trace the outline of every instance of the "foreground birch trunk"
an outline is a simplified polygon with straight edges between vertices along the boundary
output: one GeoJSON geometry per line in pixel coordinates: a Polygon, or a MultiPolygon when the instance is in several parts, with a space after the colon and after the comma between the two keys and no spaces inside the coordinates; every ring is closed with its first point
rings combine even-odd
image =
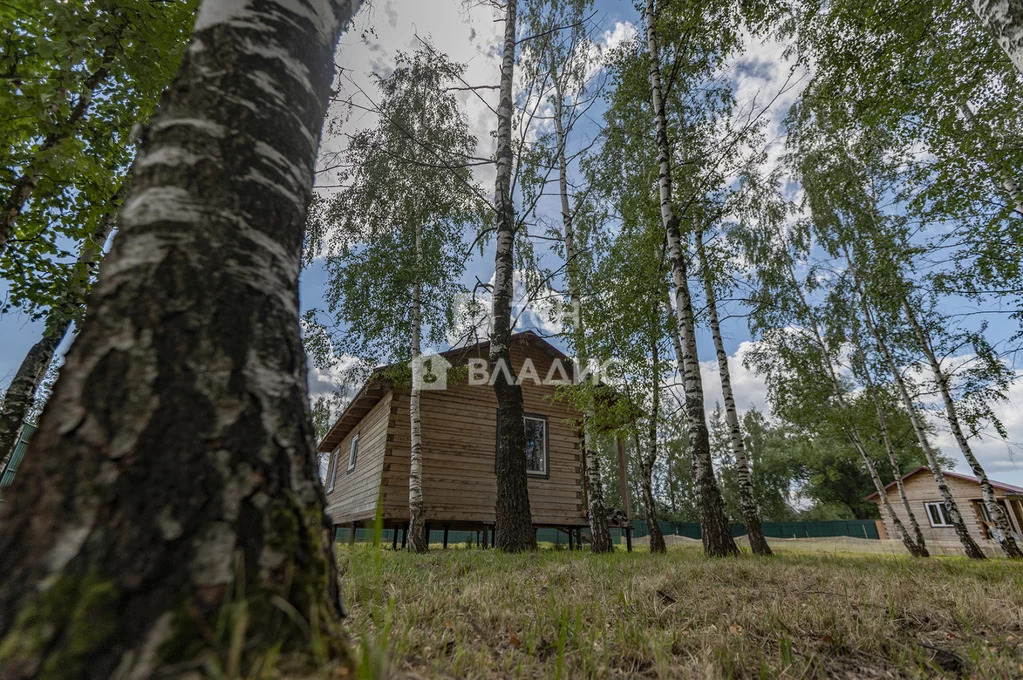
{"type": "Polygon", "coordinates": [[[880,329],[873,319],[868,306],[861,301],[867,327],[873,337],[898,389],[903,405],[906,409],[917,440],[924,453],[950,519],[967,557],[974,559],[985,559],[985,555],[970,534],[953,495],[946,482],[935,452],[931,446],[925,428],[901,373],[885,341],[880,329]]]}
{"type": "MultiPolygon", "coordinates": [[[[558,148],[559,184],[568,285],[570,302],[575,313],[574,342],[578,355],[577,362],[582,369],[586,366],[587,354],[585,347],[585,330],[578,272],[578,250],[576,245],[571,207],[568,192],[568,167],[565,148],[567,141],[567,134],[564,128],[563,119],[564,94],[560,80],[554,70],[554,55],[551,47],[552,80],[555,90],[555,129],[558,148]]],[[[584,415],[583,425],[584,435],[583,457],[587,478],[587,501],[591,541],[591,551],[596,553],[611,552],[613,548],[608,522],[599,462],[592,443],[592,409],[587,409],[584,415]]]]}
{"type": "MultiPolygon", "coordinates": [[[[423,449],[422,444],[421,413],[421,383],[420,376],[413,375],[410,399],[410,441],[409,506],[410,519],[408,531],[408,543],[410,551],[420,553],[427,552],[429,539],[425,531],[425,508],[422,484],[423,449]]],[[[413,290],[411,356],[414,367],[418,364],[421,354],[422,298],[422,264],[423,257],[422,228],[417,224],[415,229],[416,277],[413,290]]]]}
{"type": "Polygon", "coordinates": [[[717,309],[717,302],[703,240],[702,232],[698,231],[695,235],[695,242],[703,280],[710,327],[715,348],[725,408],[725,418],[729,431],[731,449],[735,458],[735,469],[738,486],[740,510],[753,553],[766,556],[772,554],[762,530],[752,482],[752,475],[747,457],[731,384],[730,371],[728,356],[724,348],[717,309]]]}
{"type": "Polygon", "coordinates": [[[522,391],[521,386],[515,383],[510,354],[511,322],[511,306],[514,282],[514,261],[515,215],[511,192],[513,156],[511,130],[513,110],[513,85],[517,14],[517,0],[507,0],[498,117],[495,194],[497,218],[495,261],[495,279],[492,298],[492,324],[489,357],[495,393],[498,402],[497,496],[495,508],[495,542],[497,548],[511,552],[535,549],[536,543],[529,502],[522,391]]]}
{"type": "MultiPolygon", "coordinates": [[[[854,424],[842,426],[843,431],[859,455],[870,476],[883,508],[900,538],[911,555],[918,556],[919,548],[907,531],[895,512],[884,485],[868,452],[858,428],[854,424]]],[[[801,305],[809,320],[815,343],[821,353],[822,366],[832,388],[832,393],[840,409],[849,414],[851,410],[842,393],[842,387],[828,356],[827,348],[819,325],[813,314],[796,276],[791,257],[786,246],[785,251],[787,270],[801,305]]]]}
{"type": "Polygon", "coordinates": [[[332,80],[335,43],[358,1],[210,0],[203,3],[181,68],[143,138],[117,236],[89,301],[89,311],[0,516],[0,661],[3,678],[144,678],[188,675],[218,663],[250,669],[282,652],[311,660],[331,648],[344,652],[332,630],[342,612],[307,399],[306,364],[298,324],[298,280],[304,221],[319,136],[332,80]],[[240,658],[216,659],[235,645],[218,632],[239,637],[240,658]]]}
{"type": "Polygon", "coordinates": [[[930,343],[929,337],[917,319],[907,297],[902,295],[902,308],[933,373],[942,397],[949,426],[960,450],[980,484],[983,494],[984,504],[1000,535],[995,537],[1008,557],[1015,558],[1023,558],[1023,553],[1013,537],[1012,529],[1001,505],[997,503],[993,488],[984,469],[976,458],[959,422],[958,413],[951,395],[948,377],[942,369],[930,343]]]}
{"type": "MultiPolygon", "coordinates": [[[[110,213],[102,219],[98,228],[83,243],[77,260],[71,272],[71,280],[62,296],[53,306],[45,323],[43,337],[32,346],[20,365],[5,394],[0,422],[0,471],[5,469],[12,454],[20,432],[33,405],[38,388],[54,358],[55,353],[71,326],[76,310],[84,304],[92,273],[92,268],[102,255],[102,248],[113,229],[117,213],[110,213]]],[[[111,200],[112,205],[119,203],[116,194],[111,200]]]]}
{"type": "Polygon", "coordinates": [[[637,454],[640,458],[642,479],[641,480],[644,505],[649,534],[649,548],[652,553],[666,553],[666,545],[658,521],[652,483],[653,471],[658,452],[657,439],[657,428],[660,406],[660,380],[658,343],[656,337],[651,341],[652,383],[651,411],[648,423],[646,453],[637,445],[637,454]]]}
{"type": "Polygon", "coordinates": [[[971,4],[974,11],[987,31],[993,36],[997,43],[1009,58],[1018,71],[1023,72],[1023,9],[1018,2],[1011,0],[972,0],[971,4]]]}
{"type": "Polygon", "coordinates": [[[692,445],[694,479],[698,492],[703,547],[706,553],[712,556],[723,556],[737,553],[738,549],[731,535],[729,522],[725,514],[723,501],[714,473],[704,406],[704,398],[695,333],[695,322],[678,220],[674,210],[671,181],[670,152],[662,91],[653,0],[647,0],[645,14],[651,100],[655,119],[659,172],[658,182],[661,218],[666,231],[668,255],[675,292],[675,306],[683,363],[679,366],[683,379],[688,427],[692,445]]]}

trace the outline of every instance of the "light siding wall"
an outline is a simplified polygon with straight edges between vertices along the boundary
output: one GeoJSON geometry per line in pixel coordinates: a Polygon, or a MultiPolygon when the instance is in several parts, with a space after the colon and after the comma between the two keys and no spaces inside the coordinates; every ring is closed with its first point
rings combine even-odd
{"type": "MultiPolygon", "coordinates": [[[[454,522],[494,522],[496,495],[495,455],[497,403],[492,386],[472,386],[464,379],[442,391],[427,390],[422,392],[423,487],[427,521],[431,523],[454,522]]],[[[525,413],[546,416],[548,431],[548,458],[549,478],[529,477],[529,491],[532,517],[535,524],[560,526],[585,524],[578,426],[581,415],[565,402],[552,400],[556,387],[527,383],[522,386],[525,413]]],[[[388,441],[383,477],[383,498],[385,518],[402,522],[408,518],[408,483],[410,446],[409,393],[396,389],[390,406],[392,438],[388,441]]],[[[541,379],[547,377],[553,358],[523,341],[512,346],[512,365],[517,375],[527,357],[531,360],[541,379]]]]}
{"type": "MultiPolygon", "coordinates": [[[[905,486],[912,510],[920,526],[926,543],[946,545],[954,550],[960,543],[953,527],[932,527],[925,506],[928,502],[941,502],[941,496],[931,473],[925,470],[905,480],[905,486]]],[[[980,516],[973,501],[982,499],[982,492],[979,484],[946,475],[946,481],[954,497],[972,536],[985,551],[993,554],[999,550],[996,542],[989,538],[985,538],[980,516]]],[[[909,531],[908,518],[896,488],[892,487],[888,492],[889,498],[898,517],[909,531]]],[[[882,511],[884,525],[889,539],[898,540],[898,535],[887,514],[882,511]]],[[[996,495],[1000,498],[1003,494],[996,489],[996,495]]]]}
{"type": "Polygon", "coordinates": [[[370,520],[375,517],[385,459],[388,435],[388,424],[391,413],[392,393],[388,392],[370,411],[357,426],[344,438],[335,450],[337,460],[334,471],[335,483],[333,490],[327,494],[327,514],[335,525],[358,521],[370,520]],[[355,468],[349,472],[347,468],[351,443],[356,434],[359,438],[357,458],[355,468]]]}

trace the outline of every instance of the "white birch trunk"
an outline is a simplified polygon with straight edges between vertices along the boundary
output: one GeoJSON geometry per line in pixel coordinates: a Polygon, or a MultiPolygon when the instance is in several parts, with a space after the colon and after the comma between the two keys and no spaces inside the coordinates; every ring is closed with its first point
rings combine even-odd
{"type": "Polygon", "coordinates": [[[1023,6],[1016,0],[972,0],[971,4],[974,11],[987,31],[993,36],[999,46],[1003,50],[1017,70],[1023,73],[1023,6]]]}
{"type": "MultiPolygon", "coordinates": [[[[54,358],[55,353],[71,326],[75,311],[85,303],[85,298],[93,273],[93,267],[102,255],[102,249],[116,222],[116,211],[105,216],[94,233],[85,239],[71,274],[71,280],[60,299],[55,302],[45,324],[43,337],[32,346],[20,365],[6,392],[0,417],[0,471],[5,470],[27,416],[33,405],[38,388],[54,358]]],[[[120,190],[110,201],[113,206],[119,202],[120,190]]]]}
{"type": "MultiPolygon", "coordinates": [[[[428,551],[428,537],[425,532],[425,508],[422,484],[423,449],[422,444],[421,413],[421,382],[418,376],[413,376],[410,399],[410,441],[409,505],[410,519],[408,533],[408,546],[410,551],[420,553],[428,551]]],[[[413,365],[417,367],[421,354],[422,296],[422,262],[423,258],[422,227],[418,223],[415,228],[416,276],[413,293],[411,353],[413,365]]]]}
{"type": "MultiPolygon", "coordinates": [[[[1004,153],[1000,144],[991,155],[989,162],[995,166],[1001,183],[1006,195],[1016,212],[1018,217],[1023,217],[1023,194],[1010,169],[1002,161],[1004,153]]],[[[971,127],[976,129],[978,125],[975,115],[968,104],[959,104],[959,110],[971,127]]]]}
{"type": "Polygon", "coordinates": [[[201,672],[224,648],[207,632],[234,620],[240,668],[250,669],[276,653],[312,662],[311,635],[344,660],[336,628],[342,609],[309,412],[306,363],[299,327],[298,286],[304,226],[321,126],[330,94],[337,38],[359,3],[355,1],[207,0],[200,8],[190,46],[143,139],[115,239],[90,298],[88,314],[61,373],[19,474],[0,510],[0,675],[12,680],[53,674],[108,680],[178,676],[201,672]],[[235,620],[240,592],[250,615],[245,626],[235,620]]]}
{"type": "MultiPolygon", "coordinates": [[[[568,167],[566,153],[567,136],[563,122],[564,93],[555,67],[553,46],[550,51],[552,79],[555,90],[555,127],[558,150],[559,188],[564,235],[566,266],[570,301],[575,315],[574,324],[574,343],[578,355],[577,363],[584,368],[587,360],[584,319],[578,272],[578,252],[576,247],[570,199],[568,193],[568,167]]],[[[597,553],[614,551],[607,516],[607,507],[604,499],[599,460],[593,448],[591,428],[593,413],[588,407],[584,413],[583,428],[583,449],[584,465],[587,472],[587,500],[589,523],[591,535],[591,551],[597,553]]]]}
{"type": "Polygon", "coordinates": [[[511,192],[513,156],[512,142],[513,88],[517,14],[517,0],[507,0],[498,114],[495,193],[497,220],[495,259],[495,279],[492,296],[492,327],[489,353],[491,372],[495,371],[494,389],[498,404],[497,496],[495,507],[495,546],[509,553],[535,549],[536,542],[529,504],[522,392],[520,385],[507,381],[512,374],[510,347],[514,265],[515,212],[511,192]]]}
{"type": "Polygon", "coordinates": [[[879,327],[874,322],[868,306],[862,303],[866,325],[873,336],[880,352],[887,365],[895,383],[919,444],[924,453],[945,507],[967,556],[973,559],[984,559],[985,555],[970,534],[953,495],[946,482],[935,452],[931,445],[922,421],[900,371],[890,352],[879,327]]]}
{"type": "MultiPolygon", "coordinates": [[[[850,442],[859,455],[866,468],[881,502],[884,512],[888,514],[890,521],[909,552],[914,555],[918,553],[917,546],[894,511],[884,485],[877,472],[876,467],[866,448],[858,428],[853,424],[842,426],[850,442]]],[[[795,273],[790,253],[786,246],[785,251],[786,262],[789,275],[802,307],[805,311],[813,332],[814,339],[821,353],[822,366],[831,385],[835,400],[841,410],[851,414],[851,410],[843,395],[841,384],[828,356],[828,351],[818,324],[804,295],[795,273]]]]}
{"type": "Polygon", "coordinates": [[[949,387],[948,377],[943,370],[930,344],[928,336],[916,317],[905,295],[901,298],[903,310],[926,357],[941,393],[949,426],[961,451],[979,482],[983,493],[984,503],[1000,534],[998,542],[1008,557],[1015,558],[1023,558],[1023,554],[1013,537],[1012,529],[1002,508],[997,502],[993,488],[983,468],[974,454],[960,424],[957,411],[949,387]]]}
{"type": "Polygon", "coordinates": [[[763,533],[753,487],[751,470],[745,448],[730,378],[729,360],[723,344],[712,277],[703,242],[702,230],[698,230],[694,237],[702,275],[711,332],[715,349],[724,402],[726,424],[729,429],[730,447],[735,458],[735,469],[738,486],[740,509],[752,550],[755,554],[767,556],[773,554],[763,533]]]}
{"type": "Polygon", "coordinates": [[[661,219],[666,232],[669,260],[675,292],[675,305],[683,362],[680,366],[686,398],[687,421],[692,442],[695,481],[699,494],[699,506],[704,550],[708,555],[723,556],[737,553],[738,549],[732,537],[722,498],[714,474],[704,408],[704,398],[695,333],[695,322],[678,220],[674,210],[671,179],[670,154],[662,90],[653,0],[647,0],[645,14],[649,72],[652,106],[655,119],[657,152],[659,171],[658,183],[661,219]]]}

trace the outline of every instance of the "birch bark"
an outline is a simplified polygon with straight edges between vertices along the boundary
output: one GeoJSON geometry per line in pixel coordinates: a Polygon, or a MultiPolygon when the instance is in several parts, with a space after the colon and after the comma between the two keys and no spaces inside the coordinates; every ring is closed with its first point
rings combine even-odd
{"type": "Polygon", "coordinates": [[[492,327],[489,356],[498,406],[497,495],[495,510],[495,542],[498,549],[511,552],[536,549],[536,542],[529,503],[522,393],[520,385],[514,383],[510,352],[511,322],[511,305],[514,281],[514,259],[515,215],[511,192],[511,182],[513,158],[511,129],[513,109],[513,86],[517,14],[517,0],[507,0],[499,101],[496,163],[497,171],[495,192],[497,215],[495,262],[495,280],[492,298],[492,327]]]}
{"type": "Polygon", "coordinates": [[[902,308],[926,357],[941,393],[948,423],[959,448],[979,482],[983,493],[984,503],[991,518],[995,523],[1000,535],[995,537],[1008,557],[1015,558],[1023,558],[1023,553],[1013,537],[1012,530],[1001,505],[997,503],[993,488],[983,468],[976,457],[961,427],[956,407],[951,395],[948,378],[941,366],[934,352],[927,334],[919,322],[906,296],[902,296],[902,308]]]}
{"type": "Polygon", "coordinates": [[[735,468],[738,487],[740,509],[753,553],[766,556],[773,554],[762,530],[752,482],[752,475],[744,444],[731,383],[729,361],[723,343],[717,309],[717,302],[707,256],[703,242],[702,230],[698,230],[694,237],[703,281],[710,327],[715,348],[725,408],[725,421],[729,429],[730,445],[735,461],[735,468]]]}
{"type": "Polygon", "coordinates": [[[972,0],[971,4],[974,11],[986,29],[995,39],[997,43],[1009,58],[1018,71],[1023,72],[1023,6],[1012,0],[972,0]]]}
{"type": "MultiPolygon", "coordinates": [[[[881,403],[874,399],[876,415],[883,442],[895,480],[900,499],[913,532],[913,537],[919,553],[914,556],[925,557],[929,556],[920,526],[912,509],[906,492],[902,473],[893,448],[886,418],[881,403]]],[[[857,271],[848,250],[844,250],[849,270],[852,275],[855,290],[865,313],[869,313],[869,309],[858,278],[857,271]]],[[[869,367],[864,365],[862,373],[869,395],[877,395],[877,389],[871,377],[869,367]]],[[[866,354],[858,333],[854,328],[852,336],[855,350],[865,359],[866,354]]]]}
{"type": "Polygon", "coordinates": [[[0,662],[5,679],[64,676],[107,680],[174,676],[209,663],[220,643],[208,634],[224,624],[243,634],[240,663],[247,669],[270,653],[310,655],[310,624],[328,648],[345,656],[334,626],[343,612],[334,565],[331,529],[325,517],[308,403],[306,365],[298,324],[298,286],[305,211],[311,192],[314,159],[333,74],[334,45],[358,1],[207,0],[200,8],[190,46],[156,116],[145,131],[120,220],[120,229],[90,299],[89,313],[68,357],[19,475],[0,511],[0,662]]]}
{"type": "Polygon", "coordinates": [[[868,306],[863,305],[865,321],[892,376],[907,412],[916,437],[924,453],[950,519],[967,556],[973,559],[984,559],[985,555],[970,534],[953,495],[947,484],[918,412],[904,380],[879,328],[873,319],[868,306]]]}
{"type": "MultiPolygon", "coordinates": [[[[428,552],[428,537],[425,532],[425,505],[423,496],[422,479],[423,454],[421,420],[421,384],[419,376],[413,376],[410,399],[410,441],[409,506],[410,519],[408,533],[408,545],[410,551],[418,553],[428,552]]],[[[421,355],[422,297],[422,263],[423,257],[422,228],[418,223],[415,228],[416,276],[413,290],[411,354],[414,367],[418,365],[421,355]]]]}
{"type": "MultiPolygon", "coordinates": [[[[584,319],[578,271],[579,254],[576,245],[570,200],[568,193],[568,166],[566,154],[567,134],[563,124],[564,104],[564,94],[561,82],[556,72],[554,51],[552,46],[550,52],[552,82],[555,89],[555,128],[558,150],[559,188],[564,235],[566,265],[570,302],[574,311],[574,344],[578,353],[577,364],[585,367],[587,359],[584,319]]],[[[592,445],[592,409],[587,409],[583,419],[584,441],[583,452],[585,469],[587,474],[587,500],[592,552],[600,553],[613,551],[599,462],[592,445]]]]}
{"type": "Polygon", "coordinates": [[[722,498],[714,474],[704,408],[704,397],[695,334],[695,322],[678,220],[673,204],[671,180],[670,153],[662,90],[654,8],[654,0],[647,0],[645,14],[651,97],[655,120],[659,173],[658,181],[661,218],[666,231],[669,261],[675,292],[675,307],[683,362],[680,366],[686,400],[687,421],[693,450],[694,481],[698,490],[702,538],[705,553],[712,556],[723,556],[737,553],[738,549],[732,537],[722,498]]]}
{"type": "Polygon", "coordinates": [[[636,454],[640,455],[642,479],[642,490],[649,534],[649,548],[652,553],[666,553],[666,547],[663,535],[658,522],[652,484],[653,469],[656,462],[658,450],[657,439],[657,427],[659,415],[660,387],[659,354],[658,342],[656,336],[651,343],[652,377],[652,387],[651,410],[648,423],[646,452],[638,448],[636,454]]]}
{"type": "MultiPolygon", "coordinates": [[[[890,521],[909,552],[915,556],[918,552],[917,546],[894,511],[873,461],[868,452],[857,427],[853,425],[843,426],[846,435],[859,455],[866,468],[881,502],[884,512],[888,514],[890,521]]],[[[849,412],[849,406],[842,395],[840,382],[828,357],[827,347],[815,318],[798,282],[790,255],[786,247],[786,264],[789,275],[800,302],[810,323],[816,345],[821,352],[822,366],[832,387],[835,400],[841,410],[849,412]]]]}

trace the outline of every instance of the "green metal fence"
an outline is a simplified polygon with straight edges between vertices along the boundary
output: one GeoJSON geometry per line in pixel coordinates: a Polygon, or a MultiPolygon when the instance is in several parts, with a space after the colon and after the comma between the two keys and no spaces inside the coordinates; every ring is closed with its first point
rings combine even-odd
{"type": "MultiPolygon", "coordinates": [[[[542,528],[537,531],[537,542],[546,543],[568,545],[568,536],[565,532],[551,528],[542,528]]],[[[448,534],[448,542],[449,546],[470,544],[475,545],[478,537],[476,531],[450,530],[448,534]]],[[[374,528],[357,528],[355,542],[371,542],[375,533],[374,528]]],[[[343,543],[350,541],[351,529],[346,527],[341,527],[336,530],[334,541],[343,543]]],[[[442,544],[444,536],[443,528],[437,529],[431,528],[429,540],[430,544],[442,544]]],[[[391,545],[394,541],[394,529],[381,529],[380,544],[391,545]]],[[[618,529],[611,529],[613,543],[619,543],[623,541],[623,532],[618,529]]],[[[400,543],[401,537],[399,532],[398,540],[400,543]]]]}
{"type": "Polygon", "coordinates": [[[36,431],[36,426],[26,423],[23,427],[12,455],[7,465],[0,475],[0,503],[3,499],[3,490],[12,484],[16,475],[18,468],[24,457],[28,442],[32,434],[36,431]]]}
{"type": "MultiPolygon", "coordinates": [[[[836,520],[834,521],[804,522],[763,522],[762,528],[766,538],[810,538],[846,536],[869,539],[880,539],[875,520],[836,520]]],[[[659,522],[662,532],[667,535],[677,535],[697,539],[701,538],[701,530],[698,523],[681,523],[659,522]]],[[[649,535],[647,522],[640,520],[633,520],[634,537],[638,538],[649,535]]],[[[746,531],[742,524],[731,524],[731,534],[736,537],[745,535],[746,531]]]]}

